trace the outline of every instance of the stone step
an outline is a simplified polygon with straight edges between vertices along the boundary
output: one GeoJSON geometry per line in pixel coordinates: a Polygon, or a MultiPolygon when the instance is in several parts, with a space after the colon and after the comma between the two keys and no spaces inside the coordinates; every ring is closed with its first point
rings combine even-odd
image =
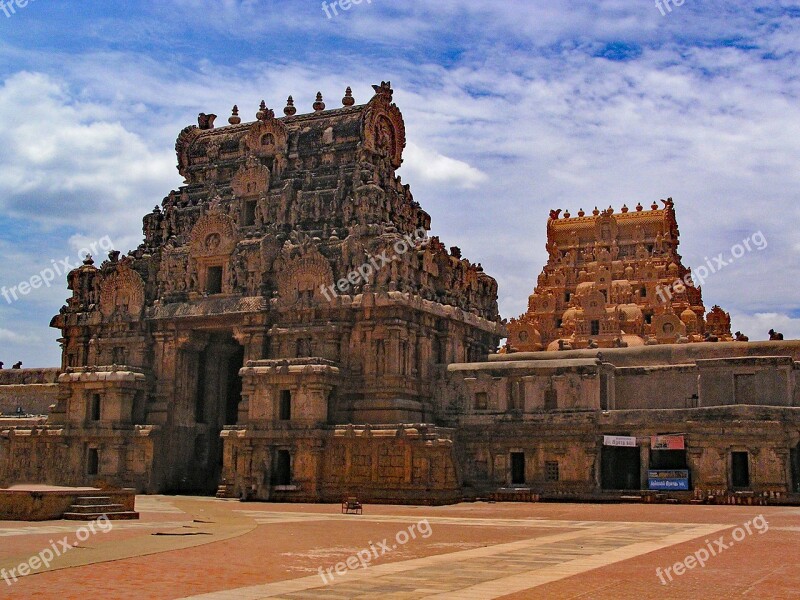
{"type": "Polygon", "coordinates": [[[111,504],[111,498],[104,496],[78,496],[73,504],[78,505],[102,505],[111,504]]]}
{"type": "Polygon", "coordinates": [[[234,498],[233,494],[234,486],[231,484],[220,484],[217,489],[216,496],[218,498],[234,498]]]}
{"type": "Polygon", "coordinates": [[[98,513],[87,513],[67,512],[61,517],[66,520],[81,521],[92,521],[104,517],[110,520],[139,520],[139,513],[135,511],[118,511],[120,512],[98,513]]]}
{"type": "Polygon", "coordinates": [[[75,504],[70,507],[69,512],[73,513],[96,514],[100,514],[112,512],[125,512],[125,507],[121,504],[107,504],[85,505],[79,505],[75,504]]]}

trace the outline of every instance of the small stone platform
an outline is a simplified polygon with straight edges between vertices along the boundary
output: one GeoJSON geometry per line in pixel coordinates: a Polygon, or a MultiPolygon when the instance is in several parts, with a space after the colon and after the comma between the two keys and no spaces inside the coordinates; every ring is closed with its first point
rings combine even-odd
{"type": "Polygon", "coordinates": [[[40,521],[64,519],[71,520],[94,520],[104,515],[111,520],[134,520],[139,518],[139,514],[134,510],[135,502],[135,490],[129,489],[105,490],[89,487],[80,488],[38,485],[18,485],[8,489],[0,489],[0,520],[33,521],[40,521]]]}

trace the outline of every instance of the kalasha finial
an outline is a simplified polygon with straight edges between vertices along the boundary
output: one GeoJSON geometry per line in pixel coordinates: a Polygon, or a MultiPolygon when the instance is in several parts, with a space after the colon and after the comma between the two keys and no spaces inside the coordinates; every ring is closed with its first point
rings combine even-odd
{"type": "Polygon", "coordinates": [[[85,265],[90,266],[94,264],[94,261],[91,254],[87,254],[83,261],[84,266],[85,265]]]}
{"type": "Polygon", "coordinates": [[[654,210],[658,210],[658,204],[655,202],[653,202],[652,206],[651,204],[651,209],[654,210]]]}
{"type": "Polygon", "coordinates": [[[564,212],[564,218],[569,219],[571,216],[571,214],[568,209],[564,212]]]}
{"type": "Polygon", "coordinates": [[[237,125],[241,123],[241,119],[239,116],[239,110],[237,105],[234,105],[232,109],[232,114],[228,120],[229,124],[233,125],[237,125]]]}
{"type": "Polygon", "coordinates": [[[266,104],[264,100],[262,100],[260,104],[259,110],[256,114],[256,119],[259,120],[263,120],[266,112],[266,104]]]}
{"type": "Polygon", "coordinates": [[[287,99],[287,104],[283,111],[286,116],[293,116],[297,111],[296,106],[295,108],[293,98],[290,94],[287,99]]]}
{"type": "Polygon", "coordinates": [[[316,101],[314,102],[313,107],[314,111],[319,112],[324,111],[326,106],[323,100],[322,92],[318,92],[316,97],[316,101]]]}
{"type": "Polygon", "coordinates": [[[623,208],[622,206],[621,211],[623,213],[628,213],[629,211],[629,209],[626,204],[623,204],[623,208]]]}
{"type": "Polygon", "coordinates": [[[642,202],[639,202],[636,207],[636,211],[639,212],[643,211],[643,207],[641,203],[642,202]]]}
{"type": "Polygon", "coordinates": [[[349,85],[346,89],[344,98],[342,100],[342,105],[348,107],[354,105],[355,101],[352,94],[352,90],[349,85]]]}
{"type": "Polygon", "coordinates": [[[585,216],[585,212],[581,207],[578,212],[578,216],[580,217],[584,217],[585,216]]]}
{"type": "Polygon", "coordinates": [[[600,212],[597,206],[595,206],[592,214],[595,216],[597,216],[601,213],[600,212]]]}

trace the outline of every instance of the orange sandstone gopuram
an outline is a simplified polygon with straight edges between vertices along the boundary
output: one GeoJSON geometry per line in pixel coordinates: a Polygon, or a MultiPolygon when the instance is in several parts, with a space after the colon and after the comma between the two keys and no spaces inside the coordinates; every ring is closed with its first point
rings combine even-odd
{"type": "Polygon", "coordinates": [[[617,213],[611,208],[600,211],[596,208],[589,216],[581,209],[576,217],[553,210],[547,223],[548,261],[538,278],[536,289],[529,299],[527,312],[509,323],[508,351],[526,351],[643,346],[648,345],[699,342],[712,335],[721,341],[731,341],[730,316],[716,306],[706,317],[701,290],[693,284],[690,271],[683,264],[678,250],[679,232],[672,198],[646,208],[639,203],[632,212],[626,205],[617,213]]]}

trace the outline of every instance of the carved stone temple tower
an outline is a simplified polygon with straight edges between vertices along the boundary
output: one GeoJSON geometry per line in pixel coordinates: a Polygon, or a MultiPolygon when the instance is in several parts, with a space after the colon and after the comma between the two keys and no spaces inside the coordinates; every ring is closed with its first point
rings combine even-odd
{"type": "Polygon", "coordinates": [[[44,430],[19,447],[29,458],[13,479],[30,474],[65,485],[104,481],[151,491],[220,489],[221,493],[287,500],[338,500],[343,492],[358,491],[363,498],[444,501],[458,496],[451,430],[435,426],[445,409],[439,391],[448,362],[479,360],[495,349],[504,331],[498,315],[496,281],[435,237],[427,238],[430,219],[394,171],[400,167],[405,143],[404,121],[386,81],[367,104],[356,105],[349,87],[340,107],[328,111],[320,93],[310,114],[297,114],[291,96],[280,119],[263,102],[253,122],[243,123],[235,106],[227,126],[214,127],[215,115],[200,114],[199,125],[184,128],[176,143],[178,169],[186,182],[144,218],[144,243],[125,257],[114,251],[99,266],[90,258],[68,276],[72,296],[51,324],[62,331],[63,360],[59,399],[44,430]]]}
{"type": "Polygon", "coordinates": [[[678,252],[679,232],[672,198],[663,201],[663,209],[654,203],[647,211],[640,203],[632,212],[625,205],[618,214],[611,208],[588,215],[581,210],[576,217],[552,210],[547,225],[547,247],[549,259],[538,279],[537,287],[530,297],[527,312],[509,323],[508,344],[511,350],[525,351],[579,349],[595,347],[627,347],[704,341],[706,333],[721,341],[731,341],[730,316],[716,305],[706,317],[700,288],[693,285],[690,269],[684,266],[678,252]]]}

